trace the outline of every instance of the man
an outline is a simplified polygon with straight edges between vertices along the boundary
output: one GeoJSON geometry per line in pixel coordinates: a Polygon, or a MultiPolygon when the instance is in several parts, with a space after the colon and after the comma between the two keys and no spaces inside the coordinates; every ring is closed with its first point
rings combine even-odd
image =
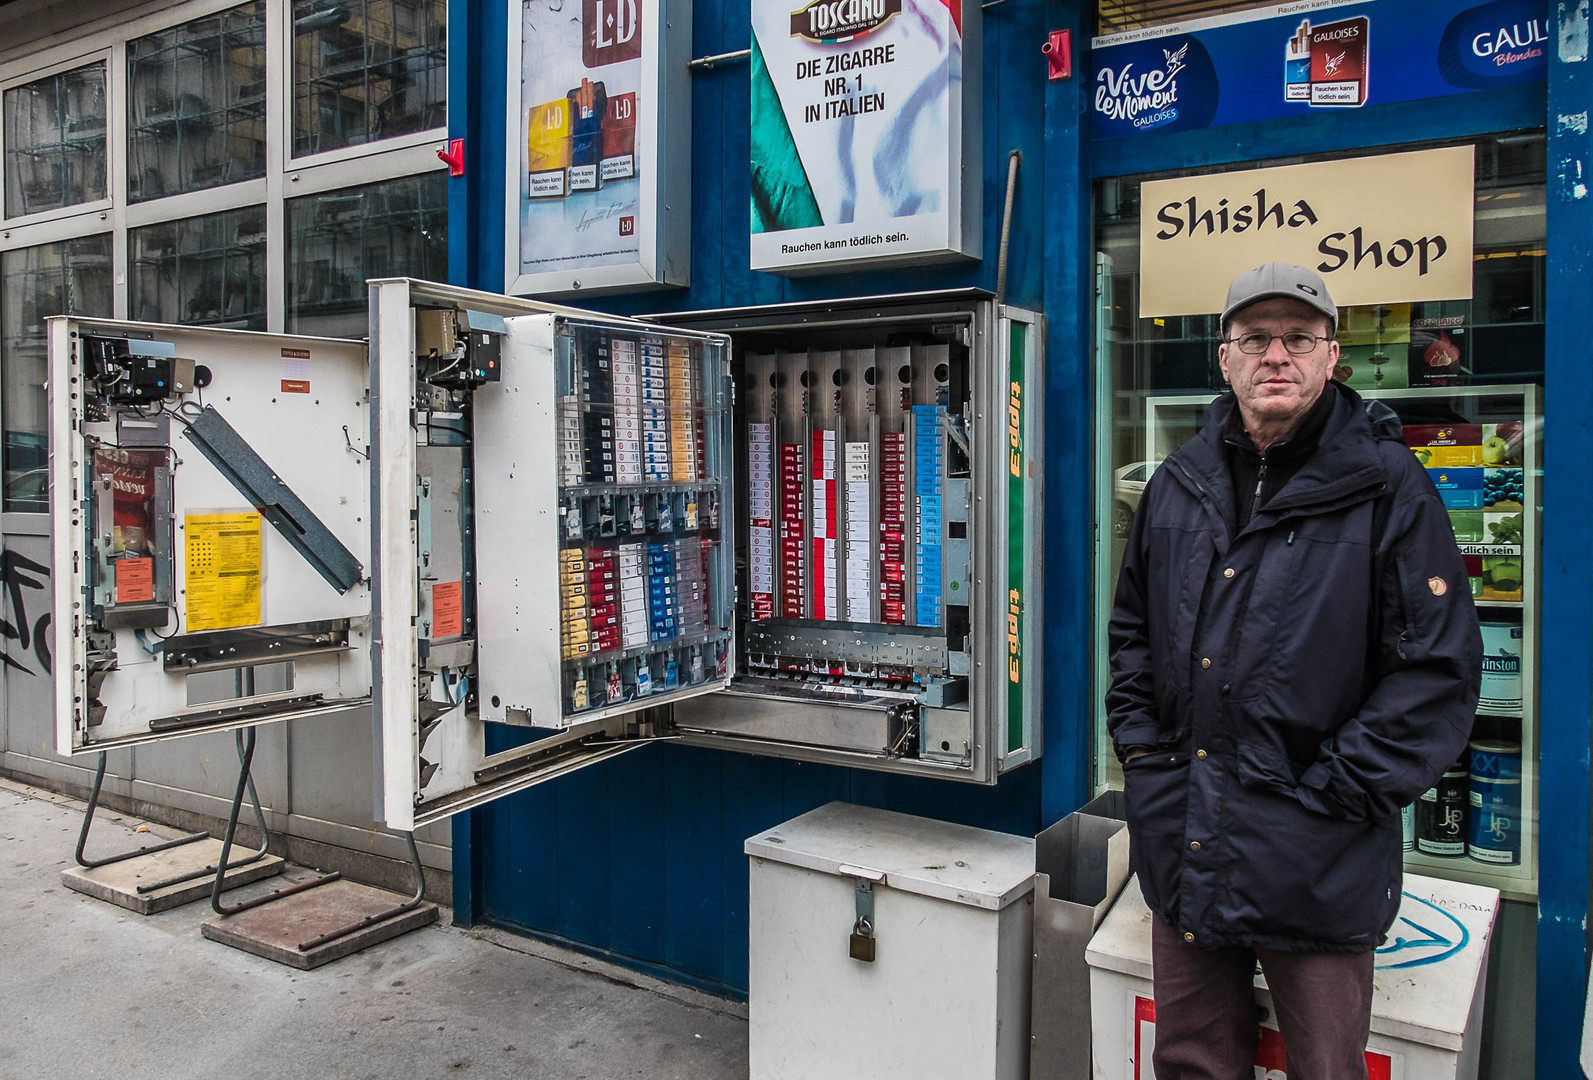
{"type": "Polygon", "coordinates": [[[1249,1079],[1259,1033],[1252,981],[1258,958],[1266,975],[1286,1049],[1290,1080],[1364,1079],[1374,950],[1396,918],[1401,889],[1401,810],[1432,785],[1466,747],[1480,687],[1481,639],[1465,571],[1440,496],[1407,447],[1392,411],[1329,379],[1339,359],[1335,307],[1320,276],[1300,266],[1274,262],[1238,275],[1227,292],[1218,357],[1231,391],[1214,401],[1205,430],[1166,459],[1148,484],[1129,535],[1110,627],[1109,729],[1123,769],[1134,866],[1152,912],[1157,1032],[1153,1062],[1158,1080],[1249,1079]]]}

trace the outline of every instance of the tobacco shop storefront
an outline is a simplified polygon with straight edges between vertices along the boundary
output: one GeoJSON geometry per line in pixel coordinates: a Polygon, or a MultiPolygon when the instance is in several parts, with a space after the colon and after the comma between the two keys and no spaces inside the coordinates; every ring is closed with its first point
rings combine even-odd
{"type": "MultiPolygon", "coordinates": [[[[1574,63],[1543,5],[1495,2],[1482,7],[1421,0],[1406,3],[1298,4],[1235,11],[1233,4],[1179,4],[1194,17],[1176,23],[1102,3],[1091,53],[1096,467],[1095,627],[1098,686],[1105,673],[1105,624],[1125,536],[1147,480],[1169,453],[1197,432],[1223,382],[1216,360],[1225,285],[1237,271],[1277,258],[1317,268],[1340,309],[1338,379],[1399,413],[1407,442],[1437,485],[1464,556],[1486,648],[1481,696],[1468,751],[1404,817],[1407,872],[1495,886],[1504,896],[1490,978],[1484,1075],[1510,1075],[1538,1049],[1538,1075],[1554,1075],[1580,1018],[1587,863],[1587,497],[1563,449],[1586,425],[1589,347],[1577,328],[1587,310],[1580,245],[1585,244],[1585,189],[1565,170],[1580,170],[1585,127],[1552,108],[1574,63]]],[[[1120,775],[1102,722],[1095,741],[1096,779],[1114,786],[1120,775]]]]}

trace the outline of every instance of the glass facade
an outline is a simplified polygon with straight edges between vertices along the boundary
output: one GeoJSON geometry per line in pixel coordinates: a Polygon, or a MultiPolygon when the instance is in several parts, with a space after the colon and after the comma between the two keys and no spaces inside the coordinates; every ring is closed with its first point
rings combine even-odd
{"type": "Polygon", "coordinates": [[[264,206],[253,206],[194,218],[158,223],[129,231],[129,316],[135,320],[210,325],[253,330],[266,330],[266,243],[264,206]]]}
{"type": "Polygon", "coordinates": [[[105,199],[107,192],[106,93],[106,64],[97,63],[50,76],[4,92],[5,169],[5,217],[12,218],[105,199]]]}
{"type": "Polygon", "coordinates": [[[254,0],[216,12],[180,3],[72,41],[73,55],[99,57],[66,69],[16,59],[1,73],[9,84],[0,101],[3,126],[5,236],[0,238],[0,417],[3,427],[4,510],[44,512],[46,433],[44,317],[63,313],[243,329],[365,336],[365,277],[403,274],[440,279],[446,275],[446,174],[427,149],[391,137],[440,130],[446,122],[446,0],[294,0],[280,9],[254,0]],[[284,189],[321,192],[271,204],[257,181],[268,177],[267,147],[281,134],[286,141],[275,178],[284,189]],[[291,167],[293,155],[344,149],[336,159],[291,167]],[[273,12],[293,15],[287,34],[267,33],[273,12]],[[292,77],[280,87],[267,77],[268,67],[292,77]],[[114,137],[110,117],[125,118],[125,132],[114,137]]]}
{"type": "Polygon", "coordinates": [[[444,281],[447,271],[447,212],[445,174],[435,173],[365,186],[343,189],[287,202],[288,264],[291,268],[286,327],[290,332],[331,336],[362,337],[366,335],[366,280],[395,274],[444,281]]]}
{"type": "MultiPolygon", "coordinates": [[[[1386,399],[1406,425],[1406,440],[1423,463],[1463,465],[1452,490],[1436,475],[1464,556],[1495,676],[1487,675],[1471,743],[1504,755],[1521,777],[1516,812],[1503,839],[1493,844],[1469,809],[1462,812],[1461,829],[1482,828],[1480,836],[1437,837],[1434,799],[1416,803],[1407,862],[1418,872],[1478,880],[1520,897],[1536,891],[1536,684],[1540,420],[1545,348],[1545,140],[1541,131],[1482,138],[1475,143],[1473,299],[1373,305],[1340,309],[1341,363],[1334,375],[1366,396],[1386,399]]],[[[1221,329],[1216,315],[1139,318],[1140,188],[1151,175],[1097,180],[1095,194],[1097,419],[1098,429],[1097,519],[1103,523],[1096,561],[1097,685],[1107,686],[1106,625],[1128,528],[1150,475],[1166,456],[1201,429],[1209,403],[1226,389],[1216,358],[1221,329]]],[[[1101,714],[1097,726],[1096,788],[1121,786],[1121,776],[1101,714]]],[[[1470,784],[1471,809],[1487,781],[1469,780],[1472,762],[1463,759],[1446,798],[1470,784]]],[[[1239,170],[1325,159],[1319,157],[1245,163],[1239,170]]],[[[1178,176],[1230,170],[1190,168],[1178,176]]]]}
{"type": "Polygon", "coordinates": [[[0,405],[0,425],[4,432],[4,511],[46,511],[47,400],[44,386],[47,362],[44,318],[64,314],[104,317],[112,316],[112,235],[104,233],[0,253],[0,405]]]}
{"type": "Polygon", "coordinates": [[[293,152],[297,157],[443,126],[446,122],[446,0],[356,0],[334,3],[323,0],[295,0],[293,57],[294,61],[293,152]]]}
{"type": "Polygon", "coordinates": [[[130,41],[127,47],[128,81],[128,201],[135,202],[264,176],[266,166],[266,4],[258,1],[130,41]]]}

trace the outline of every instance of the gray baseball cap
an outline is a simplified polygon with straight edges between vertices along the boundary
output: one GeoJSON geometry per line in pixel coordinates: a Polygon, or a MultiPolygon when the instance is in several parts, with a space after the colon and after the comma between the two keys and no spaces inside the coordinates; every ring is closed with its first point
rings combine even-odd
{"type": "Polygon", "coordinates": [[[1230,285],[1220,324],[1226,329],[1232,317],[1240,310],[1262,300],[1274,298],[1287,298],[1303,302],[1325,315],[1336,334],[1338,312],[1323,280],[1316,272],[1298,265],[1281,262],[1271,262],[1239,274],[1230,285]]]}

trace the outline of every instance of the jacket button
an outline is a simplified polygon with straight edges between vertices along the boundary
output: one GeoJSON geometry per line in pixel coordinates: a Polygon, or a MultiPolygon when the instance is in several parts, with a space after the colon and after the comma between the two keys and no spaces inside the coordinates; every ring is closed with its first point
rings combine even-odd
{"type": "Polygon", "coordinates": [[[1207,752],[1202,749],[1197,751],[1196,756],[1200,759],[1205,759],[1207,756],[1207,752]]]}
{"type": "Polygon", "coordinates": [[[1211,660],[1208,658],[1202,658],[1200,662],[1203,669],[1209,669],[1211,666],[1211,660]]]}
{"type": "Polygon", "coordinates": [[[1235,576],[1235,570],[1231,567],[1224,569],[1223,576],[1230,579],[1235,576]]]}
{"type": "Polygon", "coordinates": [[[1189,846],[1191,851],[1196,851],[1200,850],[1201,846],[1198,841],[1191,841],[1189,846]]]}
{"type": "Polygon", "coordinates": [[[1187,932],[1183,934],[1183,940],[1187,943],[1193,943],[1195,939],[1194,934],[1187,932]]]}

